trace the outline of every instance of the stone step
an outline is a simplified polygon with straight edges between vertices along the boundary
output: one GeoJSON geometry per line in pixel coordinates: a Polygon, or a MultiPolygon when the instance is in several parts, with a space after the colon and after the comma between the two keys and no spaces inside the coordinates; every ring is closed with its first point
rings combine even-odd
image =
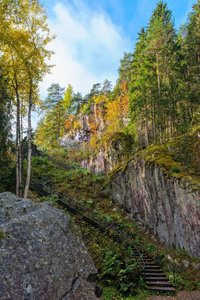
{"type": "Polygon", "coordinates": [[[148,266],[157,267],[157,265],[153,262],[146,262],[145,260],[145,265],[148,266]]]}
{"type": "Polygon", "coordinates": [[[166,281],[161,282],[157,281],[158,282],[150,282],[148,281],[146,282],[147,286],[152,287],[172,287],[172,286],[169,282],[165,280],[166,281]]]}
{"type": "Polygon", "coordinates": [[[146,266],[145,268],[145,272],[146,270],[149,271],[149,270],[156,271],[163,271],[156,265],[152,265],[154,266],[146,266]]]}
{"type": "Polygon", "coordinates": [[[146,278],[146,276],[156,277],[160,276],[164,276],[163,272],[159,271],[156,271],[146,270],[142,273],[144,273],[146,278]]]}
{"type": "Polygon", "coordinates": [[[146,275],[145,280],[149,282],[153,282],[166,281],[167,280],[166,276],[161,276],[153,277],[147,276],[146,275]]]}
{"type": "Polygon", "coordinates": [[[145,264],[152,264],[156,265],[156,264],[154,261],[150,260],[145,260],[143,257],[143,262],[144,260],[145,264]]]}
{"type": "Polygon", "coordinates": [[[152,291],[166,293],[176,293],[176,292],[175,288],[171,287],[147,287],[147,289],[152,291]]]}
{"type": "MultiPolygon", "coordinates": [[[[142,260],[140,260],[140,262],[141,266],[144,262],[145,263],[145,267],[143,271],[144,278],[146,282],[147,286],[147,289],[156,292],[167,293],[171,293],[175,294],[176,291],[171,284],[165,275],[162,270],[156,263],[153,258],[150,257],[145,254],[143,255],[142,256],[142,260]]],[[[137,249],[132,246],[132,251],[136,258],[141,256],[137,249]]]]}

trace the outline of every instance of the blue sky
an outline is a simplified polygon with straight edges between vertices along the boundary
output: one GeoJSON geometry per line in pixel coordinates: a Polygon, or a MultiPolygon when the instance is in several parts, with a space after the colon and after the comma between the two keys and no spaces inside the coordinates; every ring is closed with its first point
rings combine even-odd
{"type": "MultiPolygon", "coordinates": [[[[84,95],[89,92],[93,84],[98,82],[102,83],[106,79],[111,80],[114,87],[118,74],[117,70],[119,67],[120,61],[123,57],[124,52],[133,52],[137,34],[143,26],[147,25],[152,13],[156,6],[158,0],[40,0],[47,12],[48,18],[48,23],[52,34],[56,34],[57,38],[51,43],[50,48],[55,51],[55,55],[52,56],[51,63],[56,65],[52,70],[52,74],[46,76],[40,86],[41,98],[45,98],[47,89],[51,83],[58,83],[63,87],[67,87],[70,83],[73,87],[75,92],[80,92],[84,95]]],[[[188,13],[192,11],[192,4],[196,3],[196,0],[167,0],[168,7],[172,12],[177,30],[186,20],[188,13]]]]}

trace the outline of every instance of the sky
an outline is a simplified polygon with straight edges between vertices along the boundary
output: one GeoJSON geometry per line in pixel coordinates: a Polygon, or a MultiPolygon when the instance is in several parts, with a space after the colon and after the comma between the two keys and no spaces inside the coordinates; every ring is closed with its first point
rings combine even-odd
{"type": "MultiPolygon", "coordinates": [[[[56,39],[49,44],[49,48],[55,52],[51,59],[50,64],[56,65],[51,70],[52,74],[46,75],[43,81],[40,85],[40,95],[43,100],[47,95],[47,88],[53,83],[59,83],[61,87],[67,88],[68,84],[71,84],[75,93],[80,92],[84,95],[89,93],[94,83],[103,83],[106,78],[111,82],[114,87],[118,74],[118,69],[120,65],[120,61],[123,57],[125,52],[133,52],[138,33],[142,27],[147,26],[153,11],[156,7],[158,0],[40,0],[48,16],[47,22],[52,34],[56,34],[56,39]]],[[[177,29],[186,21],[188,13],[192,11],[192,4],[196,3],[196,0],[166,0],[169,9],[171,10],[175,25],[177,29]]]]}

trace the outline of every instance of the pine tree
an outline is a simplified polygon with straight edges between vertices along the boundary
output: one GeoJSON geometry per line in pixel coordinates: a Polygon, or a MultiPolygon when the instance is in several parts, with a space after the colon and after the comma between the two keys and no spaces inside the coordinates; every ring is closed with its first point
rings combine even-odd
{"type": "Polygon", "coordinates": [[[193,116],[193,115],[197,108],[200,104],[200,0],[197,0],[197,4],[193,5],[193,10],[189,17],[187,28],[186,42],[187,48],[186,56],[187,64],[187,75],[186,80],[188,84],[187,85],[189,89],[188,92],[188,96],[187,100],[188,100],[190,104],[190,108],[191,120],[193,116]]]}
{"type": "Polygon", "coordinates": [[[162,142],[163,138],[163,134],[165,130],[167,124],[166,115],[166,110],[170,103],[170,92],[172,80],[170,80],[170,75],[174,72],[170,72],[173,67],[173,62],[175,51],[176,50],[175,45],[176,37],[174,27],[172,21],[172,15],[171,11],[167,9],[167,4],[160,1],[157,5],[156,9],[153,12],[148,28],[149,53],[152,57],[154,61],[153,67],[154,67],[153,71],[157,76],[157,93],[154,94],[154,98],[156,102],[156,124],[158,129],[158,133],[159,141],[162,142]]]}
{"type": "Polygon", "coordinates": [[[143,144],[143,139],[146,147],[147,145],[148,147],[150,138],[149,133],[150,127],[149,123],[151,119],[152,133],[152,137],[155,138],[155,128],[154,111],[154,107],[152,104],[152,97],[154,90],[152,83],[154,84],[154,80],[151,69],[152,63],[151,57],[147,56],[148,45],[147,32],[143,27],[140,32],[138,37],[138,41],[136,44],[135,51],[133,55],[132,70],[132,76],[130,88],[130,105],[131,119],[132,123],[136,124],[137,132],[134,133],[138,136],[139,143],[143,144]],[[142,133],[144,129],[144,134],[142,133]]]}
{"type": "Polygon", "coordinates": [[[65,106],[63,100],[64,87],[62,89],[58,83],[57,84],[53,83],[47,90],[48,91],[48,95],[45,101],[45,108],[47,109],[46,114],[46,120],[48,131],[49,136],[52,135],[58,142],[63,133],[64,127],[65,106]]]}
{"type": "Polygon", "coordinates": [[[177,48],[175,30],[171,18],[171,11],[168,10],[166,4],[160,1],[153,13],[149,23],[146,29],[142,28],[140,32],[133,57],[131,76],[130,93],[130,109],[132,120],[135,128],[138,128],[137,132],[138,138],[141,144],[141,147],[150,145],[148,143],[161,143],[172,136],[172,130],[176,114],[176,100],[177,102],[175,91],[177,87],[174,84],[176,77],[176,69],[175,62],[177,58],[176,52],[177,48]]]}

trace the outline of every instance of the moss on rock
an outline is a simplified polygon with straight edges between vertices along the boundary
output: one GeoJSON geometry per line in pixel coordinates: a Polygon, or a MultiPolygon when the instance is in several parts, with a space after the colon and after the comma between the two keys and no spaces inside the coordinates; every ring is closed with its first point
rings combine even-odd
{"type": "Polygon", "coordinates": [[[190,186],[192,190],[198,190],[200,187],[200,139],[196,131],[180,137],[178,137],[173,139],[163,145],[151,146],[137,153],[132,157],[126,161],[123,165],[119,165],[113,170],[108,174],[113,178],[119,171],[124,172],[128,164],[132,160],[141,159],[145,160],[146,164],[152,163],[156,164],[161,167],[162,171],[167,178],[173,177],[180,180],[181,184],[186,187],[190,186]]]}

